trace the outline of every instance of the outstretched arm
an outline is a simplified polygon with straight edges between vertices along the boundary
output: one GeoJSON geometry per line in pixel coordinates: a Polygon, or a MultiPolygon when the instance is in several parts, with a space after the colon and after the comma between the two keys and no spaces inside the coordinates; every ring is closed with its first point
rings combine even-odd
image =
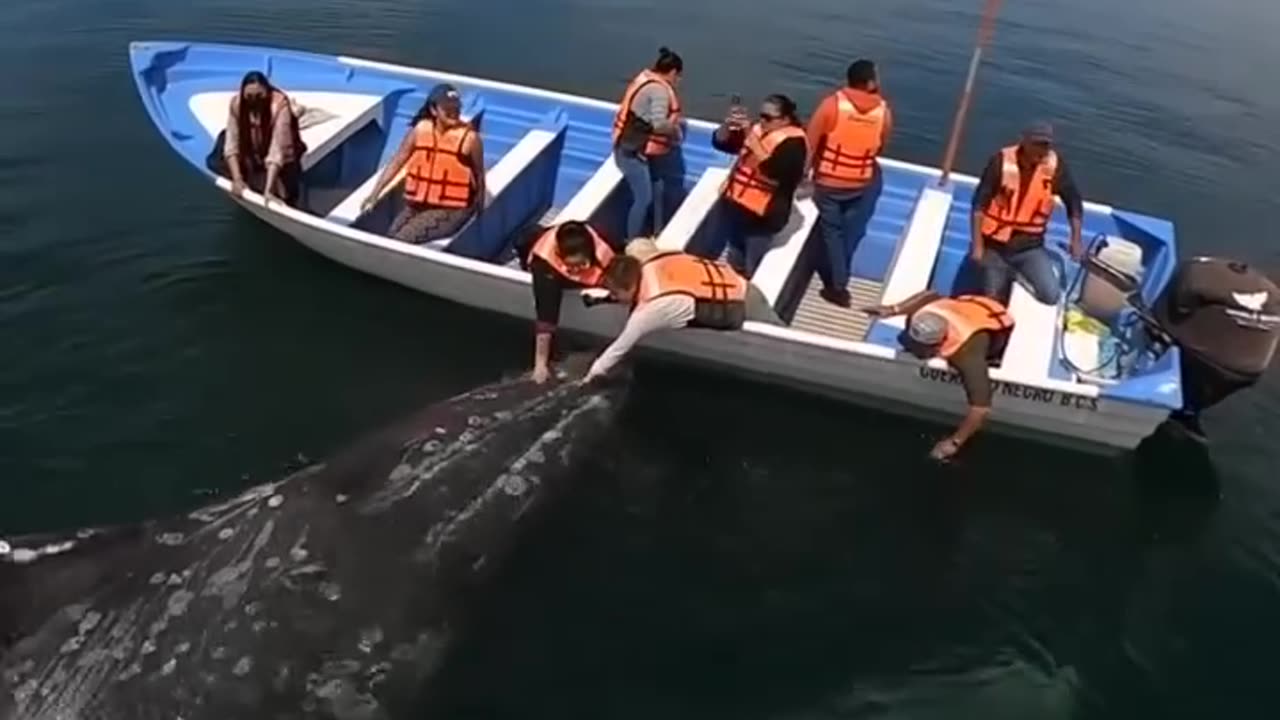
{"type": "Polygon", "coordinates": [[[245,183],[240,162],[240,146],[238,112],[238,101],[234,99],[229,104],[228,118],[226,123],[223,152],[231,177],[233,194],[240,195],[243,191],[245,183]]]}
{"type": "Polygon", "coordinates": [[[587,382],[606,374],[618,364],[643,337],[662,329],[684,327],[694,318],[695,302],[692,298],[682,295],[672,295],[648,302],[634,311],[630,316],[620,335],[604,350],[591,366],[585,378],[587,382]]]}
{"type": "Polygon", "coordinates": [[[985,248],[985,242],[981,231],[984,210],[988,207],[994,196],[1000,181],[1001,161],[998,155],[992,157],[984,169],[971,201],[971,240],[970,257],[975,262],[980,262],[984,256],[985,248]]]}
{"type": "Polygon", "coordinates": [[[1055,181],[1056,191],[1066,206],[1070,227],[1069,247],[1072,257],[1079,259],[1083,255],[1082,233],[1083,198],[1065,161],[1059,155],[1059,164],[1055,181]]]}
{"type": "Polygon", "coordinates": [[[910,315],[931,302],[941,297],[938,293],[932,290],[925,290],[916,293],[900,302],[889,305],[879,305],[861,308],[864,313],[877,317],[891,317],[904,314],[910,315]]]}
{"type": "Polygon", "coordinates": [[[533,378],[536,382],[544,382],[550,375],[549,363],[552,341],[559,320],[563,290],[558,277],[543,259],[535,257],[530,263],[535,309],[535,338],[533,378]]]}
{"type": "Polygon", "coordinates": [[[935,460],[946,460],[956,454],[985,424],[991,412],[992,389],[987,362],[987,356],[990,346],[990,334],[981,331],[966,341],[948,361],[953,369],[959,374],[966,393],[968,408],[966,415],[954,432],[936,444],[931,453],[935,460]]]}
{"type": "Polygon", "coordinates": [[[470,133],[470,150],[469,154],[473,180],[476,189],[475,202],[477,209],[483,208],[486,203],[486,177],[484,159],[483,143],[478,132],[470,133]]]}
{"type": "Polygon", "coordinates": [[[806,173],[812,171],[815,155],[820,149],[827,134],[834,128],[837,117],[837,111],[836,102],[833,97],[828,97],[821,102],[809,121],[806,131],[806,173]]]}
{"type": "Polygon", "coordinates": [[[363,204],[364,209],[368,209],[380,199],[388,182],[395,177],[408,160],[413,151],[414,141],[414,133],[412,128],[409,129],[396,152],[380,174],[373,190],[363,204]]]}

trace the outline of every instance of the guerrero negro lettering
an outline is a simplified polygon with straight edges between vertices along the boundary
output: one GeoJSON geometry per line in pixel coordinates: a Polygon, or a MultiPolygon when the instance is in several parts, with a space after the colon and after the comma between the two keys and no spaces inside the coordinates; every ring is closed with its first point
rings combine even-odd
{"type": "MultiPolygon", "coordinates": [[[[1098,408],[1097,398],[1078,395],[1002,381],[992,380],[993,392],[996,396],[1019,398],[1033,402],[1038,402],[1048,405],[1056,404],[1061,407],[1096,412],[1098,408]]],[[[921,366],[918,371],[920,378],[928,381],[956,385],[961,383],[959,375],[949,369],[939,369],[925,366],[921,366]]]]}

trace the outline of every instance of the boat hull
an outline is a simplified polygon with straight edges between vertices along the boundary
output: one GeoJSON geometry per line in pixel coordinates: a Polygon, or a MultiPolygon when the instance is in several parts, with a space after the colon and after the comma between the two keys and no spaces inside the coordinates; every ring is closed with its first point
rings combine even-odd
{"type": "MultiPolygon", "coordinates": [[[[270,48],[188,43],[135,43],[131,49],[136,84],[153,121],[175,151],[246,211],[335,263],[442,299],[517,318],[533,319],[529,274],[496,256],[515,229],[543,215],[589,219],[620,235],[618,207],[627,194],[609,153],[609,125],[615,106],[602,101],[436,71],[270,48]],[[470,227],[448,242],[414,246],[384,236],[356,212],[379,168],[387,162],[424,90],[440,80],[459,84],[465,97],[486,95],[493,103],[471,97],[464,109],[484,131],[489,188],[483,228],[470,227]],[[235,87],[246,64],[287,74],[293,96],[330,102],[340,121],[310,129],[309,148],[323,150],[303,160],[312,178],[338,177],[331,200],[314,201],[305,211],[265,201],[255,192],[231,197],[227,180],[209,173],[202,162],[224,117],[226,93],[235,87]],[[202,52],[203,65],[184,82],[181,65],[202,52]]],[[[655,335],[641,343],[638,352],[894,413],[954,424],[966,411],[965,396],[954,374],[937,359],[924,364],[897,348],[892,325],[877,323],[860,339],[750,322],[742,331],[727,333],[692,329],[655,335]]],[[[1027,379],[1014,368],[993,369],[996,391],[990,431],[1103,454],[1132,450],[1181,402],[1177,376],[1153,376],[1146,384],[1160,389],[1106,388],[1065,378],[1043,343],[1057,342],[1052,326],[1042,342],[1015,337],[1045,364],[1027,379]]],[[[884,301],[894,301],[892,288],[939,277],[966,254],[960,231],[967,225],[967,208],[959,204],[977,179],[957,173],[943,203],[929,186],[937,170],[882,158],[887,187],[863,245],[879,258],[884,301]],[[922,262],[909,256],[922,236],[930,253],[922,262]]],[[[711,123],[690,119],[686,136],[687,178],[696,182],[658,239],[660,246],[691,249],[707,235],[705,221],[731,159],[710,149],[711,123]],[[684,236],[670,229],[686,225],[684,236]]],[[[801,251],[814,231],[812,202],[797,201],[795,239],[773,248],[753,280],[780,309],[800,275],[801,251]]],[[[1153,255],[1171,267],[1172,235],[1158,224],[1090,203],[1088,222],[1107,231],[1137,233],[1162,251],[1153,255]]],[[[561,320],[562,327],[604,340],[620,331],[626,315],[618,306],[587,307],[568,297],[561,320]]],[[[1145,292],[1159,291],[1158,277],[1145,292]]],[[[1055,218],[1054,233],[1066,226],[1055,218]]]]}
{"type": "MultiPolygon", "coordinates": [[[[866,357],[837,348],[798,343],[768,335],[768,328],[758,327],[751,332],[723,333],[705,330],[688,330],[657,337],[643,345],[641,352],[759,381],[783,385],[798,391],[910,417],[939,422],[955,422],[966,410],[963,392],[954,375],[935,367],[892,359],[866,357]]],[[[238,200],[244,209],[316,253],[342,265],[435,297],[517,318],[533,320],[531,288],[522,273],[494,277],[488,267],[468,267],[442,252],[419,251],[442,257],[407,261],[402,249],[351,240],[283,212],[269,210],[256,203],[238,200]]],[[[1136,447],[1167,417],[1167,410],[1112,402],[1102,398],[1080,398],[1050,390],[1008,384],[998,387],[989,431],[1096,454],[1117,454],[1136,447]]],[[[588,310],[572,302],[565,302],[563,327],[604,340],[617,334],[625,318],[616,308],[605,307],[588,310]]]]}

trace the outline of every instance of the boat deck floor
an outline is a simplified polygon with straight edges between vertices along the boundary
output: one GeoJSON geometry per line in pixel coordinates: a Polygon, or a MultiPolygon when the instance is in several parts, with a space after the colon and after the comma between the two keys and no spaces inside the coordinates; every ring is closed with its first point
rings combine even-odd
{"type": "MultiPolygon", "coordinates": [[[[811,275],[790,322],[792,328],[849,341],[863,341],[869,330],[872,318],[856,309],[863,306],[879,304],[882,296],[883,282],[853,276],[846,286],[852,298],[851,308],[841,308],[826,301],[819,294],[822,284],[816,275],[811,275]]],[[[718,259],[727,262],[728,250],[727,245],[718,259]]]]}
{"type": "Polygon", "coordinates": [[[871,325],[871,317],[856,309],[863,306],[879,304],[884,283],[864,278],[852,278],[846,286],[852,297],[852,308],[842,308],[826,301],[819,294],[822,284],[814,275],[809,281],[795,311],[791,324],[793,328],[850,341],[863,341],[871,325]]]}

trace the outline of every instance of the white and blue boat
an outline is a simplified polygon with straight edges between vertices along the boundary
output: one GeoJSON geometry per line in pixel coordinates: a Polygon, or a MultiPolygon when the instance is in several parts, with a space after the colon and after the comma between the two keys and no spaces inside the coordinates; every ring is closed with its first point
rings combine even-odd
{"type": "MultiPolygon", "coordinates": [[[[173,150],[247,211],[337,263],[441,298],[513,316],[533,318],[530,278],[512,259],[512,238],[532,221],[589,220],[619,238],[629,193],[612,159],[610,130],[616,103],[497,81],[362,59],[264,47],[174,41],[133,43],[129,53],[136,87],[155,126],[173,150]],[[463,112],[479,126],[484,141],[488,198],[483,212],[453,237],[421,246],[402,243],[384,234],[401,200],[391,191],[366,214],[359,209],[434,84],[452,82],[463,95],[463,112]],[[304,108],[302,133],[306,143],[301,210],[264,201],[259,194],[230,195],[230,182],[206,170],[205,159],[226,122],[228,103],[248,70],[260,70],[304,108]]],[[[653,337],[643,350],[875,408],[953,422],[965,412],[964,394],[942,361],[921,362],[903,351],[897,341],[903,318],[877,320],[821,301],[804,250],[815,232],[816,208],[803,197],[752,280],[786,322],[785,326],[748,323],[740,333],[686,330],[653,337]]],[[[1148,355],[1143,333],[1124,338],[1125,361],[1112,360],[1102,335],[1085,333],[1068,311],[1081,293],[1077,286],[1060,307],[1040,304],[1019,284],[1009,304],[1017,322],[1001,364],[990,372],[998,385],[992,430],[1111,453],[1133,448],[1183,402],[1178,347],[1148,355]]],[[[854,303],[895,302],[927,287],[946,294],[956,283],[967,254],[973,177],[956,174],[941,188],[939,169],[881,158],[883,189],[873,218],[852,262],[854,303]]],[[[723,244],[708,217],[734,159],[710,147],[714,123],[688,119],[684,147],[686,194],[657,240],[660,248],[717,253],[723,244]]],[[[1132,251],[1132,274],[1142,299],[1151,304],[1168,281],[1177,263],[1174,226],[1167,220],[1087,202],[1084,233],[1132,251]]],[[[593,336],[610,337],[622,326],[623,310],[615,306],[587,307],[566,302],[562,325],[593,336]]],[[[1067,236],[1065,212],[1059,206],[1049,230],[1055,253],[1067,236]]],[[[1121,317],[1107,332],[1139,327],[1121,317]]],[[[1064,256],[1067,276],[1079,267],[1064,256]]]]}

